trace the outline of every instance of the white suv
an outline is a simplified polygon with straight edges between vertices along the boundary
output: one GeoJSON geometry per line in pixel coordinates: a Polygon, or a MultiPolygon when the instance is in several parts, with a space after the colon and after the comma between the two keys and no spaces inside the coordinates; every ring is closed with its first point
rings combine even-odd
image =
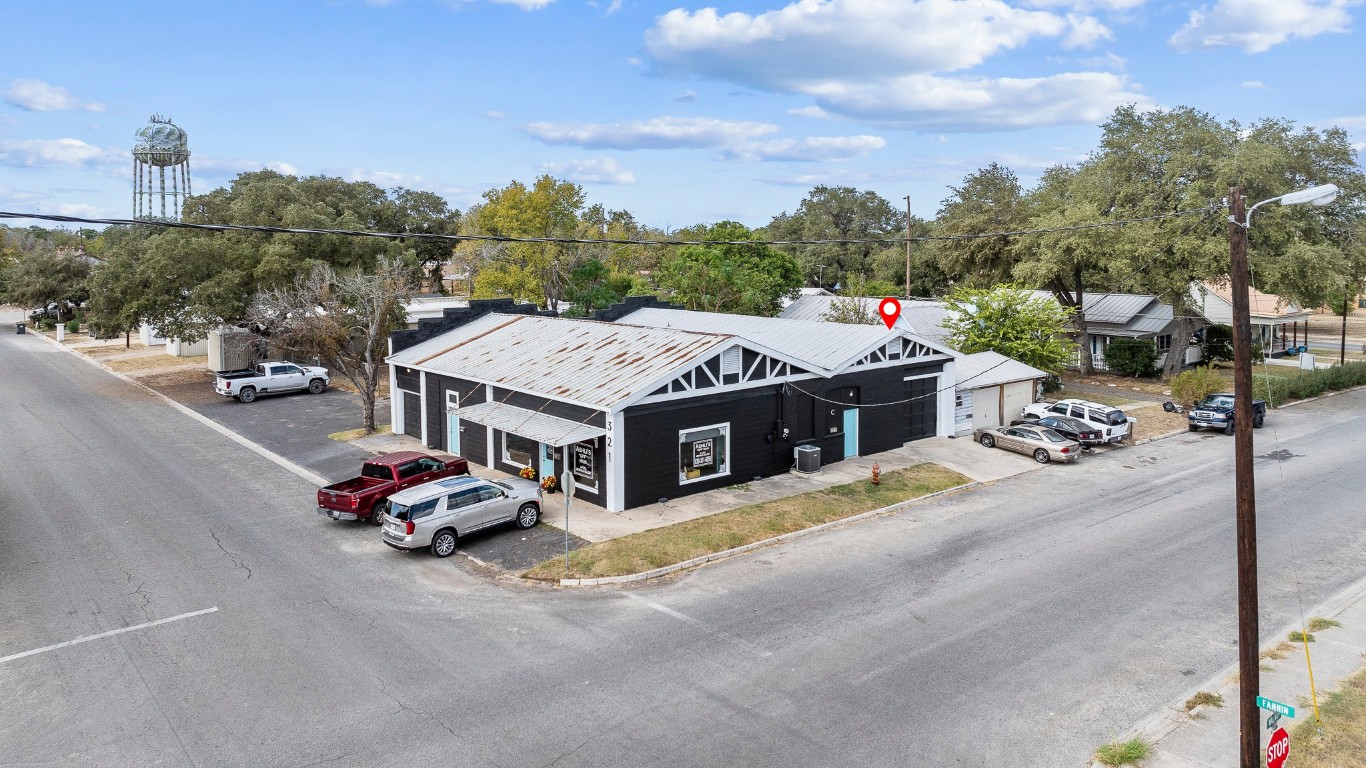
{"type": "Polygon", "coordinates": [[[532,528],[539,521],[541,506],[541,488],[537,483],[523,479],[487,480],[470,476],[443,479],[400,491],[389,497],[388,511],[383,518],[381,538],[389,546],[403,550],[428,548],[436,557],[447,557],[456,550],[458,539],[472,532],[511,521],[522,529],[532,528]]]}
{"type": "Polygon", "coordinates": [[[1136,419],[1127,416],[1119,409],[1101,404],[1077,399],[1065,399],[1054,403],[1035,403],[1021,409],[1023,416],[1029,418],[1039,418],[1050,415],[1066,416],[1081,420],[1099,429],[1105,442],[1119,443],[1131,434],[1132,426],[1136,419]]]}

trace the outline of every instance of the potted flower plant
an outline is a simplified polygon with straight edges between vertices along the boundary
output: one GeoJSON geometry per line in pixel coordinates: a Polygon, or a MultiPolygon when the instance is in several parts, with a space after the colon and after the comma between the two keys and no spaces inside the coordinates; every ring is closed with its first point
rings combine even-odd
{"type": "Polygon", "coordinates": [[[542,489],[547,493],[551,493],[555,492],[557,481],[554,475],[548,475],[542,479],[541,484],[542,489]]]}
{"type": "Polygon", "coordinates": [[[530,466],[525,466],[519,472],[520,476],[525,479],[532,480],[536,479],[536,470],[530,466]]]}

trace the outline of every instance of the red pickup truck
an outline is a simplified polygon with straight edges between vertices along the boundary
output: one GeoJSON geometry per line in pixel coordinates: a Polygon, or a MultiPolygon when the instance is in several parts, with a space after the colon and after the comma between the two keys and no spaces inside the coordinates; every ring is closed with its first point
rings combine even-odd
{"type": "Polygon", "coordinates": [[[317,493],[317,513],[338,520],[366,520],[375,525],[381,525],[389,496],[400,490],[450,476],[469,474],[468,462],[462,457],[454,457],[448,461],[417,452],[405,451],[378,456],[363,463],[360,476],[321,488],[317,493]]]}

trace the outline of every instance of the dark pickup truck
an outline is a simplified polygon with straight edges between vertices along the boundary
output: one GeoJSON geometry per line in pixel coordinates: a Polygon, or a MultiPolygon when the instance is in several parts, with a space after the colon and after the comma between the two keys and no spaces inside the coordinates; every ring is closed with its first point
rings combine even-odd
{"type": "Polygon", "coordinates": [[[455,457],[447,461],[418,452],[404,451],[378,456],[363,463],[360,476],[321,488],[317,493],[317,512],[337,520],[366,520],[375,525],[381,525],[389,496],[401,490],[446,477],[469,474],[468,462],[463,458],[455,457]]]}
{"type": "MultiPolygon", "coordinates": [[[[1206,427],[1221,429],[1227,434],[1233,434],[1235,428],[1234,419],[1235,395],[1231,393],[1218,393],[1209,396],[1192,407],[1188,413],[1188,431],[1195,432],[1206,427]]],[[[1262,428],[1267,408],[1266,401],[1254,400],[1252,404],[1252,427],[1262,428]]]]}

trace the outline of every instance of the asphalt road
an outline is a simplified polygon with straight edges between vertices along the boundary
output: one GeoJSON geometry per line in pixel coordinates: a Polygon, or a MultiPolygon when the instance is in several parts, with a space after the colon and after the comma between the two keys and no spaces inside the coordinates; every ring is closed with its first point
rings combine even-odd
{"type": "MultiPolygon", "coordinates": [[[[0,580],[0,765],[145,766],[581,766],[1082,765],[1094,748],[1235,660],[1232,441],[1219,434],[1185,435],[1057,466],[708,567],[668,582],[633,589],[552,590],[492,577],[470,563],[389,552],[364,528],[332,525],[295,504],[309,484],[42,340],[0,334],[0,580]],[[41,650],[124,628],[126,632],[41,650]]],[[[1366,573],[1366,515],[1361,505],[1366,393],[1359,392],[1277,412],[1257,434],[1263,631],[1265,635],[1366,573]]]]}

